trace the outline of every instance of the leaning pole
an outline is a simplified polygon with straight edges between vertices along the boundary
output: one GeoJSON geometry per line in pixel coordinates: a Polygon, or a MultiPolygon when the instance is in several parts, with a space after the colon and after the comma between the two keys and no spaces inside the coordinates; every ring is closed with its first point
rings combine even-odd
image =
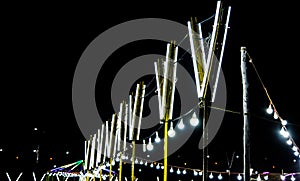
{"type": "Polygon", "coordinates": [[[243,117],[244,121],[243,132],[243,146],[244,152],[243,163],[244,181],[250,181],[250,128],[249,124],[250,120],[249,118],[248,99],[248,90],[247,69],[247,65],[246,58],[247,52],[246,47],[241,47],[241,70],[243,89],[243,117]]]}

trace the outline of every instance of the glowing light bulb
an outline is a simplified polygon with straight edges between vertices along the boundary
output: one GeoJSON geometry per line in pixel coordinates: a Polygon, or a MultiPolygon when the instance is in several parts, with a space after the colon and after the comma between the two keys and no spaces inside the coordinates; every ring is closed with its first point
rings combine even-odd
{"type": "Polygon", "coordinates": [[[175,132],[173,128],[173,122],[170,123],[170,128],[168,132],[168,136],[170,137],[174,137],[176,133],[175,132]]]}
{"type": "Polygon", "coordinates": [[[159,143],[161,139],[159,138],[158,133],[156,130],[156,134],[155,141],[157,143],[159,143]]]}
{"type": "Polygon", "coordinates": [[[268,108],[267,107],[266,111],[268,114],[272,114],[273,112],[273,110],[271,104],[270,104],[268,108]]]}
{"type": "Polygon", "coordinates": [[[297,151],[295,151],[294,154],[295,156],[299,156],[299,152],[297,151]]]}
{"type": "Polygon", "coordinates": [[[285,126],[287,125],[287,120],[282,120],[281,123],[284,127],[285,126]]]}
{"type": "Polygon", "coordinates": [[[280,175],[281,180],[285,180],[285,176],[284,175],[280,175]]]}
{"type": "Polygon", "coordinates": [[[213,179],[213,175],[214,174],[210,173],[209,178],[212,179],[213,179]]]}
{"type": "Polygon", "coordinates": [[[282,127],[280,131],[280,133],[284,138],[288,138],[289,136],[289,132],[287,131],[282,127]]]}
{"type": "Polygon", "coordinates": [[[150,165],[150,166],[152,169],[154,165],[153,164],[152,162],[150,165]]]}
{"type": "Polygon", "coordinates": [[[195,112],[194,112],[191,119],[190,120],[190,124],[193,126],[197,126],[199,123],[199,121],[197,117],[195,112]]]}
{"type": "Polygon", "coordinates": [[[138,159],[136,159],[135,161],[136,165],[138,163],[138,159]]]}
{"type": "Polygon", "coordinates": [[[201,175],[203,174],[201,170],[199,173],[199,176],[203,176],[201,175]]]}
{"type": "Polygon", "coordinates": [[[221,172],[218,176],[218,179],[221,180],[222,180],[223,176],[222,178],[221,172]]]}
{"type": "Polygon", "coordinates": [[[194,176],[197,176],[198,174],[198,172],[194,170],[194,176]]]}
{"type": "Polygon", "coordinates": [[[237,177],[238,180],[242,180],[242,177],[239,173],[237,177]]]}
{"type": "Polygon", "coordinates": [[[186,170],[182,170],[184,171],[181,173],[186,174],[186,170]]]}
{"type": "Polygon", "coordinates": [[[289,145],[292,145],[292,143],[291,139],[288,139],[286,143],[289,145]]]}
{"type": "Polygon", "coordinates": [[[184,129],[185,124],[184,126],[183,121],[183,119],[181,118],[178,124],[178,128],[180,129],[184,129]]]}
{"type": "Polygon", "coordinates": [[[295,145],[294,147],[293,145],[292,150],[296,152],[297,151],[297,147],[295,145]]]}
{"type": "Polygon", "coordinates": [[[174,171],[172,166],[170,169],[170,173],[173,173],[174,171]]]}
{"type": "Polygon", "coordinates": [[[160,169],[159,163],[158,165],[157,163],[156,169],[160,169]]]}
{"type": "Polygon", "coordinates": [[[264,180],[268,180],[268,175],[265,175],[264,178],[264,180]]]}
{"type": "Polygon", "coordinates": [[[181,171],[179,169],[178,167],[177,174],[181,174],[181,171]]]}
{"type": "Polygon", "coordinates": [[[146,152],[146,144],[144,139],[143,142],[143,152],[146,152]]]}
{"type": "Polygon", "coordinates": [[[274,112],[273,118],[276,119],[278,119],[278,115],[277,112],[274,112]]]}
{"type": "Polygon", "coordinates": [[[260,173],[259,175],[258,173],[257,181],[261,181],[260,173]]]}
{"type": "Polygon", "coordinates": [[[148,151],[152,151],[154,147],[153,146],[152,142],[151,141],[151,136],[149,139],[149,143],[147,145],[147,149],[148,151]]]}
{"type": "Polygon", "coordinates": [[[296,180],[294,176],[292,175],[291,177],[291,181],[295,181],[296,180]]]}

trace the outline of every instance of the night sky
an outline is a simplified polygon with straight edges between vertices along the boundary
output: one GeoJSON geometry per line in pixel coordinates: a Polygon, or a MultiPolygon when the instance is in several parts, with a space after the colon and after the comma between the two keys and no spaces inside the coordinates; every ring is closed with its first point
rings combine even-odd
{"type": "MultiPolygon", "coordinates": [[[[14,172],[38,170],[46,171],[56,166],[62,165],[84,159],[84,137],[77,124],[72,105],[72,86],[74,73],[78,62],[82,54],[89,44],[99,35],[110,28],[123,22],[140,18],[162,18],[178,22],[184,25],[193,17],[203,20],[215,14],[216,1],[207,1],[202,3],[193,4],[191,8],[187,2],[184,6],[177,5],[173,8],[162,7],[155,8],[156,4],[149,5],[149,9],[142,6],[124,8],[117,11],[113,5],[101,6],[89,11],[78,9],[63,8],[55,5],[51,9],[45,6],[19,11],[12,7],[12,11],[7,16],[2,23],[3,32],[1,37],[2,51],[2,113],[0,147],[0,176],[5,178],[4,171],[14,172]],[[35,164],[35,155],[32,150],[36,148],[40,145],[40,162],[35,164]]],[[[274,2],[265,5],[251,1],[242,1],[236,2],[226,1],[223,5],[232,7],[228,33],[222,66],[227,84],[227,102],[226,109],[238,112],[242,112],[242,86],[240,68],[240,46],[246,47],[281,117],[289,121],[287,127],[296,143],[300,146],[300,125],[297,104],[300,100],[297,87],[299,69],[297,65],[299,48],[298,42],[299,38],[297,23],[297,10],[295,6],[274,2]]],[[[274,120],[271,115],[266,114],[265,110],[270,103],[251,64],[248,69],[249,77],[249,104],[251,115],[251,166],[260,172],[265,171],[280,173],[282,169],[288,172],[299,171],[299,164],[300,160],[295,157],[291,149],[279,133],[281,125],[279,120],[274,120]]],[[[108,62],[99,74],[96,87],[96,94],[98,110],[102,120],[107,120],[113,113],[110,97],[110,90],[113,78],[120,68],[128,61],[134,57],[150,53],[165,54],[166,48],[166,42],[157,42],[149,40],[143,40],[126,45],[118,50],[109,58],[108,62]]],[[[227,169],[227,158],[234,154],[240,156],[233,161],[233,171],[242,172],[242,152],[243,119],[240,114],[226,113],[221,128],[209,147],[211,168],[216,170],[223,171],[227,169]],[[218,161],[218,165],[213,164],[218,161]]],[[[169,164],[181,166],[186,162],[188,167],[195,168],[201,168],[201,151],[196,146],[201,135],[201,130],[195,130],[190,140],[179,150],[170,156],[169,164]]],[[[188,66],[192,66],[191,57],[181,49],[179,53],[188,66]]],[[[213,24],[211,19],[206,25],[213,24]]],[[[135,88],[135,81],[131,86],[135,88]]]]}

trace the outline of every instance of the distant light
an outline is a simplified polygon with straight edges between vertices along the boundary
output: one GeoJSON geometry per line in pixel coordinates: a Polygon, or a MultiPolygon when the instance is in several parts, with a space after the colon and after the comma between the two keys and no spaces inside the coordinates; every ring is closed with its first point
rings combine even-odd
{"type": "Polygon", "coordinates": [[[266,110],[268,114],[272,114],[273,112],[273,110],[271,104],[270,104],[268,108],[266,110]]]}
{"type": "Polygon", "coordinates": [[[297,160],[295,159],[293,161],[295,164],[297,160]]]}
{"type": "Polygon", "coordinates": [[[239,155],[236,155],[237,160],[239,157],[239,155]]]}
{"type": "Polygon", "coordinates": [[[35,153],[38,151],[35,149],[32,151],[35,153]]]}
{"type": "Polygon", "coordinates": [[[0,152],[4,151],[2,150],[4,149],[0,148],[0,152]]]}
{"type": "Polygon", "coordinates": [[[180,129],[184,129],[185,124],[184,126],[183,121],[183,119],[181,118],[178,124],[178,128],[180,129]]]}
{"type": "Polygon", "coordinates": [[[55,168],[56,168],[56,165],[52,166],[55,168]]]}
{"type": "Polygon", "coordinates": [[[16,156],[16,160],[20,159],[18,158],[20,157],[16,156]]]}
{"type": "Polygon", "coordinates": [[[140,172],[143,170],[139,169],[139,173],[140,172]]]}
{"type": "Polygon", "coordinates": [[[48,159],[51,161],[54,159],[51,157],[48,159]]]}
{"type": "Polygon", "coordinates": [[[197,126],[199,123],[199,121],[197,117],[195,112],[194,112],[191,119],[190,120],[190,124],[193,126],[197,126]]]}
{"type": "Polygon", "coordinates": [[[173,122],[170,123],[170,128],[168,132],[168,136],[170,137],[174,137],[176,133],[175,132],[173,126],[173,122]]]}
{"type": "Polygon", "coordinates": [[[70,154],[69,153],[69,151],[66,151],[66,155],[70,154]]]}
{"type": "Polygon", "coordinates": [[[239,173],[237,177],[238,180],[242,180],[242,177],[239,173]]]}
{"type": "Polygon", "coordinates": [[[156,130],[156,135],[155,142],[158,143],[159,143],[161,139],[160,139],[157,131],[156,130]]]}
{"type": "Polygon", "coordinates": [[[147,149],[148,151],[152,151],[154,147],[151,140],[151,136],[149,139],[149,143],[147,145],[147,149]]]}
{"type": "Polygon", "coordinates": [[[218,176],[218,179],[221,180],[222,180],[223,176],[222,178],[221,172],[218,176]]]}
{"type": "Polygon", "coordinates": [[[292,175],[291,177],[291,181],[295,181],[296,180],[294,176],[292,175]]]}
{"type": "Polygon", "coordinates": [[[173,173],[174,171],[172,166],[170,169],[170,173],[173,173]]]}
{"type": "Polygon", "coordinates": [[[276,119],[278,119],[279,116],[278,116],[277,112],[274,112],[273,118],[276,119]]]}
{"type": "Polygon", "coordinates": [[[292,142],[289,138],[286,143],[289,145],[292,145],[292,142]]]}
{"type": "Polygon", "coordinates": [[[212,179],[213,179],[213,175],[214,174],[210,173],[209,178],[212,179]]]}
{"type": "Polygon", "coordinates": [[[34,130],[35,131],[37,131],[39,129],[35,127],[34,130]]]}
{"type": "Polygon", "coordinates": [[[282,120],[281,123],[284,127],[285,126],[287,125],[287,120],[282,120]]]}

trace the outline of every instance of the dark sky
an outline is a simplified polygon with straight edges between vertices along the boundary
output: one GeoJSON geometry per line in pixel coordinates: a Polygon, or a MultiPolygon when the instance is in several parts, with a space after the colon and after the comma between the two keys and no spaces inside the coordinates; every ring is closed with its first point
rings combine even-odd
{"type": "MultiPolygon", "coordinates": [[[[86,12],[81,9],[66,9],[53,5],[53,8],[32,8],[20,11],[14,8],[11,12],[6,14],[2,26],[3,33],[1,38],[2,50],[2,117],[0,146],[4,151],[0,153],[0,168],[4,170],[28,168],[23,166],[32,162],[34,156],[31,150],[40,145],[43,166],[49,168],[54,164],[63,164],[79,160],[84,158],[83,146],[84,138],[78,126],[74,115],[72,103],[72,86],[74,73],[78,62],[82,54],[89,44],[99,35],[106,30],[122,22],[139,18],[162,18],[172,20],[184,24],[193,16],[203,20],[215,14],[216,1],[207,1],[202,4],[177,6],[164,11],[166,7],[155,8],[152,4],[148,9],[131,6],[117,11],[113,5],[103,6],[86,12]],[[65,155],[65,151],[70,151],[70,155],[65,155]],[[49,157],[54,157],[53,161],[49,162],[49,157]],[[14,160],[17,154],[20,160],[14,160]],[[34,131],[35,126],[38,130],[34,131]]],[[[226,79],[228,96],[227,101],[227,109],[242,112],[242,89],[240,67],[240,46],[246,46],[269,93],[281,116],[289,121],[288,127],[296,143],[300,144],[299,132],[300,126],[297,104],[300,100],[297,87],[298,69],[297,63],[299,47],[298,43],[299,37],[297,25],[297,10],[295,6],[274,2],[264,5],[257,2],[249,1],[229,2],[224,3],[232,7],[231,16],[222,68],[226,79]]],[[[281,127],[278,120],[274,120],[264,112],[269,103],[265,93],[253,69],[249,63],[249,79],[250,111],[256,116],[251,117],[251,165],[261,171],[267,170],[277,172],[282,169],[291,170],[300,169],[293,161],[294,155],[282,137],[278,133],[281,127]],[[274,164],[276,169],[271,170],[274,164]]],[[[210,147],[212,158],[226,165],[226,154],[230,155],[235,152],[241,156],[242,152],[242,117],[236,114],[226,113],[220,130],[210,147]]],[[[149,53],[165,53],[165,45],[161,42],[154,47],[150,45],[151,41],[144,41],[124,47],[115,57],[120,56],[128,58],[149,53]]],[[[178,152],[173,155],[175,165],[182,165],[181,161],[189,162],[191,167],[197,167],[197,161],[200,151],[193,147],[194,142],[190,141],[178,152]],[[196,154],[187,154],[194,149],[196,154]]],[[[96,94],[96,97],[103,98],[110,96],[109,87],[113,76],[106,73],[117,71],[121,66],[114,62],[107,66],[107,70],[101,72],[106,79],[107,90],[96,94]]],[[[113,113],[107,107],[104,111],[99,108],[100,115],[105,119],[113,113]]],[[[241,171],[241,160],[235,163],[236,170],[241,171]]],[[[110,102],[96,102],[100,108],[110,102]]],[[[194,137],[200,136],[196,130],[194,137]]]]}

